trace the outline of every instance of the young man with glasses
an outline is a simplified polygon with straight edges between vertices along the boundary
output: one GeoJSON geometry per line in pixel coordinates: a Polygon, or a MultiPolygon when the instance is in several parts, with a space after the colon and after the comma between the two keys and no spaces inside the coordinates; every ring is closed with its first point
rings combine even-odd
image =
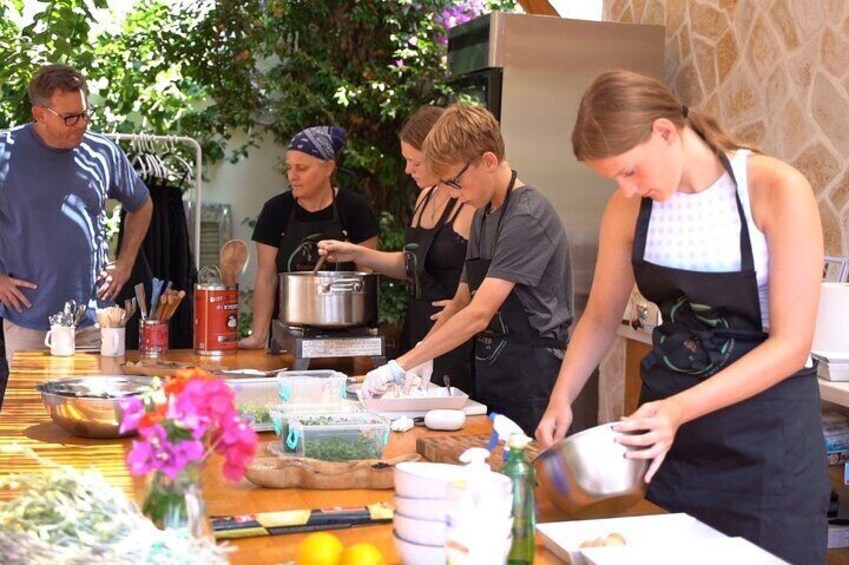
{"type": "Polygon", "coordinates": [[[87,132],[91,116],[85,77],[74,68],[58,64],[41,67],[28,87],[32,110],[32,122],[0,132],[0,313],[3,317],[7,360],[11,361],[16,349],[44,349],[44,336],[50,325],[47,317],[61,310],[66,301],[73,299],[89,308],[77,336],[77,343],[96,345],[100,334],[94,330],[95,308],[115,298],[129,277],[151,217],[152,205],[148,190],[136,174],[126,156],[117,145],[103,136],[87,132]],[[105,232],[105,201],[110,198],[118,199],[127,212],[125,234],[117,261],[108,265],[108,243],[105,232]]]}
{"type": "Polygon", "coordinates": [[[414,376],[428,373],[424,369],[431,360],[471,338],[475,338],[475,395],[490,410],[508,416],[531,437],[546,407],[561,364],[572,320],[572,280],[570,251],[565,229],[554,208],[540,192],[520,180],[505,159],[504,143],[497,120],[485,109],[467,105],[455,105],[446,110],[428,134],[424,147],[427,166],[441,178],[440,182],[451,189],[451,196],[476,208],[467,249],[466,260],[458,291],[420,346],[368,374],[364,385],[368,394],[383,394],[392,382],[410,387],[414,376]]]}

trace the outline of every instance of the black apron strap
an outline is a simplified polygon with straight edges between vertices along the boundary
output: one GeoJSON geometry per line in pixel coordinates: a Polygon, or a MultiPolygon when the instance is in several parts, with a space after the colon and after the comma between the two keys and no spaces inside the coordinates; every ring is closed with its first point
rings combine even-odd
{"type": "Polygon", "coordinates": [[[427,205],[434,193],[438,189],[435,185],[426,191],[424,196],[421,200],[416,206],[413,211],[412,220],[414,221],[418,214],[418,221],[417,226],[421,226],[421,217],[427,205]]]}
{"type": "Polygon", "coordinates": [[[647,239],[648,227],[651,215],[653,202],[651,198],[643,197],[641,200],[639,213],[635,230],[635,235],[632,250],[632,263],[636,263],[643,260],[647,239]]]}
{"type": "Polygon", "coordinates": [[[333,220],[339,223],[341,227],[344,241],[348,242],[349,238],[349,233],[345,224],[344,220],[339,212],[337,202],[337,190],[331,186],[332,199],[333,215],[333,220]]]}
{"type": "Polygon", "coordinates": [[[734,183],[736,204],[741,223],[740,240],[741,270],[754,270],[754,263],[748,226],[748,221],[743,208],[739,195],[739,186],[728,158],[724,152],[720,152],[718,156],[720,161],[734,183]]]}
{"type": "Polygon", "coordinates": [[[449,211],[453,211],[449,217],[440,222],[451,226],[458,216],[464,205],[463,203],[458,203],[457,198],[450,198],[446,205],[445,214],[444,212],[443,217],[446,216],[449,211]]]}

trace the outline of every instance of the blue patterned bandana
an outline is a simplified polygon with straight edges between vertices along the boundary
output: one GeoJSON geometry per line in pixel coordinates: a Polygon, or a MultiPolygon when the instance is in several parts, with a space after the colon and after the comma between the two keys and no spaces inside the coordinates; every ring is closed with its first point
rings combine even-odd
{"type": "Polygon", "coordinates": [[[338,154],[345,145],[346,138],[346,134],[345,130],[337,126],[314,126],[303,130],[295,135],[289,143],[288,148],[302,152],[322,160],[328,161],[332,160],[335,161],[338,154]]]}

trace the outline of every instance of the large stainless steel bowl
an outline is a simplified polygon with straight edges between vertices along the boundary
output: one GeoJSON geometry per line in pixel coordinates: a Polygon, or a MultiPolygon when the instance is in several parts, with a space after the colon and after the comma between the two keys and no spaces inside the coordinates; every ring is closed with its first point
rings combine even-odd
{"type": "Polygon", "coordinates": [[[606,516],[618,513],[637,503],[645,497],[646,485],[644,479],[648,464],[647,460],[626,459],[624,455],[629,448],[614,441],[616,433],[611,429],[614,424],[610,423],[591,428],[565,438],[540,453],[534,462],[539,481],[554,504],[563,511],[576,517],[585,518],[606,516]]]}
{"type": "Polygon", "coordinates": [[[36,388],[41,394],[44,405],[54,422],[72,434],[88,438],[117,438],[134,434],[136,432],[121,433],[119,428],[124,413],[119,404],[119,399],[144,392],[152,386],[152,377],[94,375],[79,378],[63,379],[39,383],[36,388]]]}

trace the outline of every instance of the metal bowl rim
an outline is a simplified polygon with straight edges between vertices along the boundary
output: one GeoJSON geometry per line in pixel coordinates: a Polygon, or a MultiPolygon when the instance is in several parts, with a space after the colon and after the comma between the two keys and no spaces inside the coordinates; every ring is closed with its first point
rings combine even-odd
{"type": "MultiPolygon", "coordinates": [[[[84,385],[86,381],[95,380],[102,384],[107,384],[123,382],[141,387],[151,388],[154,377],[150,377],[134,375],[100,375],[95,374],[89,375],[76,376],[72,378],[43,381],[36,384],[35,389],[42,394],[70,398],[80,398],[94,400],[116,400],[119,398],[105,398],[97,396],[89,396],[73,394],[68,391],[54,390],[51,387],[59,385],[84,385]]],[[[140,390],[137,392],[144,392],[144,390],[140,390]]]]}

